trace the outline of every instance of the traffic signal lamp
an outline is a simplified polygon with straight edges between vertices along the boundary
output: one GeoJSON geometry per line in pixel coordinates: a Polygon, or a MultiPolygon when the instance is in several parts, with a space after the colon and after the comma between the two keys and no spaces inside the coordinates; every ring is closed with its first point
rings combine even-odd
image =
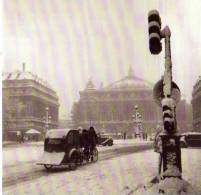
{"type": "Polygon", "coordinates": [[[168,133],[175,133],[176,129],[175,116],[175,101],[171,98],[164,98],[162,101],[162,106],[163,116],[163,120],[164,128],[167,132],[168,133]]]}
{"type": "Polygon", "coordinates": [[[149,48],[151,53],[155,55],[155,54],[159,54],[161,52],[162,48],[161,41],[160,43],[161,37],[161,20],[159,14],[160,13],[156,10],[151,10],[148,14],[149,31],[149,48]]]}
{"type": "MultiPolygon", "coordinates": [[[[163,76],[154,86],[153,91],[153,97],[155,101],[160,107],[162,106],[161,102],[164,97],[163,82],[163,78],[164,80],[163,76]]],[[[171,99],[172,97],[176,104],[177,103],[180,101],[181,97],[181,93],[179,88],[175,82],[173,81],[172,80],[171,87],[171,99]]]]}

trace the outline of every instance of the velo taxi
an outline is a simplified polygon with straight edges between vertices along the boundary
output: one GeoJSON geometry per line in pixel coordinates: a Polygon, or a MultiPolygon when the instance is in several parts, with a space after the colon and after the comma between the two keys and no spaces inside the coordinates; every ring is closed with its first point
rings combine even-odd
{"type": "Polygon", "coordinates": [[[44,167],[48,170],[52,169],[53,167],[67,165],[72,170],[76,169],[78,165],[82,165],[85,162],[96,162],[98,159],[98,151],[96,147],[89,153],[83,152],[85,151],[81,143],[79,132],[78,130],[68,129],[51,129],[53,130],[48,130],[45,137],[44,146],[44,152],[42,156],[42,157],[37,164],[40,165],[44,165],[44,167]]]}

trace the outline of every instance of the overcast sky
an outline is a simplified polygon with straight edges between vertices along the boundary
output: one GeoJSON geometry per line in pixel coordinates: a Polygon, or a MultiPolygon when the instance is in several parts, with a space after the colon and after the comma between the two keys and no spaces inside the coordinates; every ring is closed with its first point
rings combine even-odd
{"type": "Polygon", "coordinates": [[[135,75],[153,83],[159,80],[164,70],[164,51],[155,56],[151,55],[148,48],[148,28],[147,15],[149,10],[154,9],[158,10],[162,19],[162,27],[169,25],[172,35],[171,42],[173,69],[173,78],[177,83],[189,103],[190,101],[193,86],[201,73],[201,0],[178,0],[180,1],[170,0],[163,1],[159,0],[8,0],[4,2],[4,23],[5,31],[4,54],[5,64],[2,71],[13,71],[18,69],[22,69],[22,62],[26,63],[26,70],[33,72],[50,83],[57,92],[60,100],[60,116],[69,113],[73,102],[79,100],[79,91],[84,89],[89,78],[91,78],[98,89],[101,82],[105,85],[120,79],[127,74],[129,66],[132,66],[135,75]]]}

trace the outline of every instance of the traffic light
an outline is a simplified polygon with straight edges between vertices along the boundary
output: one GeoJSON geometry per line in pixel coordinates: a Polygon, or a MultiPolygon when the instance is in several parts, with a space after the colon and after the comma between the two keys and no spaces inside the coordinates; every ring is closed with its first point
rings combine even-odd
{"type": "Polygon", "coordinates": [[[156,10],[151,10],[148,14],[149,31],[149,48],[151,53],[155,55],[155,54],[159,54],[161,52],[162,48],[161,41],[160,43],[161,37],[161,20],[159,14],[160,13],[156,10]]]}
{"type": "MultiPolygon", "coordinates": [[[[153,92],[153,97],[156,103],[161,107],[161,102],[164,97],[163,82],[163,77],[154,85],[153,92]]],[[[171,87],[171,99],[172,97],[176,104],[177,103],[180,101],[181,97],[181,93],[179,88],[175,82],[173,81],[172,80],[171,87]]]]}
{"type": "Polygon", "coordinates": [[[164,128],[168,133],[172,133],[176,132],[175,111],[175,101],[171,98],[163,98],[162,103],[163,118],[164,124],[164,128]]]}

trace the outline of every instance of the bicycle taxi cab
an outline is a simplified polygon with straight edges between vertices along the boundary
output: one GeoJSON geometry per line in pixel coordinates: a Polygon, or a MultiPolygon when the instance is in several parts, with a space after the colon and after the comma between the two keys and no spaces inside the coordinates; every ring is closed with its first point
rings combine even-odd
{"type": "Polygon", "coordinates": [[[70,169],[75,169],[77,165],[81,155],[81,147],[78,130],[66,129],[51,129],[53,130],[48,130],[45,137],[44,148],[44,152],[42,157],[38,163],[36,164],[40,165],[44,165],[44,167],[48,170],[52,168],[54,166],[68,165],[70,169]]]}

